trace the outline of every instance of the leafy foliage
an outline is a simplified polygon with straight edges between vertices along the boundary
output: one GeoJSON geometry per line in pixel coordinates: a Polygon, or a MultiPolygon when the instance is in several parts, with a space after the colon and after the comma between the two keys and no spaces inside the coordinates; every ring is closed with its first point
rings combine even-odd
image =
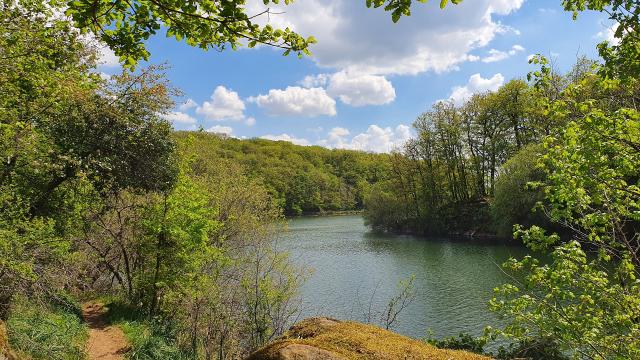
{"type": "MultiPolygon", "coordinates": [[[[141,0],[127,2],[108,0],[99,1],[66,1],[66,13],[72,17],[75,25],[84,31],[90,31],[112,49],[124,65],[133,68],[139,60],[148,60],[149,54],[144,41],[164,28],[168,37],[172,37],[179,41],[184,39],[187,44],[204,49],[214,48],[223,51],[227,46],[236,49],[244,44],[250,47],[263,44],[283,49],[286,56],[292,51],[302,55],[310,55],[309,46],[316,42],[313,37],[304,38],[288,28],[282,29],[275,29],[269,24],[262,26],[258,19],[271,14],[268,4],[279,4],[280,0],[264,0],[265,10],[255,14],[247,14],[245,1],[236,0],[230,1],[211,0],[201,1],[141,0]]],[[[289,4],[292,0],[285,0],[284,4],[289,4]]]]}
{"type": "Polygon", "coordinates": [[[612,43],[604,42],[598,45],[599,54],[605,61],[605,65],[600,72],[609,79],[635,80],[640,72],[640,65],[637,60],[640,56],[640,49],[638,48],[640,25],[639,19],[640,15],[640,2],[633,0],[563,0],[562,4],[565,10],[572,12],[575,20],[580,12],[587,10],[605,12],[613,23],[612,28],[616,41],[612,43]]]}
{"type": "Polygon", "coordinates": [[[512,157],[502,166],[500,174],[496,181],[494,198],[491,203],[491,210],[498,234],[505,237],[513,235],[513,224],[519,224],[525,226],[531,226],[536,224],[542,226],[550,226],[545,214],[541,210],[536,208],[537,203],[544,199],[544,191],[534,186],[545,180],[545,172],[537,165],[542,152],[542,145],[532,144],[521,150],[512,157]]]}
{"type": "Polygon", "coordinates": [[[37,2],[3,3],[3,11],[0,16],[1,52],[7,55],[0,58],[0,88],[3,94],[0,107],[0,154],[3,160],[0,164],[0,219],[2,238],[0,245],[0,315],[5,316],[8,303],[16,292],[45,294],[64,286],[73,286],[73,263],[83,256],[75,251],[73,237],[82,231],[83,214],[89,208],[115,192],[128,188],[141,191],[165,189],[172,186],[175,176],[173,161],[174,145],[170,135],[170,125],[158,115],[171,106],[170,91],[160,75],[152,68],[137,74],[126,74],[109,83],[104,82],[91,72],[97,54],[96,49],[82,41],[78,32],[65,21],[53,18],[52,10],[37,2]],[[137,171],[143,166],[148,171],[137,171]]]}
{"type": "Polygon", "coordinates": [[[388,172],[387,154],[375,154],[346,150],[330,150],[316,146],[312,147],[300,146],[283,141],[277,142],[260,139],[243,140],[220,137],[215,134],[179,132],[175,135],[180,143],[184,143],[184,139],[191,138],[190,148],[198,150],[202,158],[206,157],[223,161],[228,160],[240,164],[246,168],[249,176],[263,183],[287,215],[295,215],[320,212],[358,210],[362,209],[364,195],[369,186],[385,178],[388,172]]]}
{"type": "MultiPolygon", "coordinates": [[[[405,145],[403,151],[391,157],[391,169],[389,178],[385,183],[374,187],[367,193],[365,218],[376,229],[424,233],[471,232],[491,233],[497,231],[491,225],[488,200],[494,197],[499,176],[506,162],[529,144],[533,144],[544,136],[547,124],[532,113],[532,106],[542,94],[522,80],[512,80],[496,92],[476,95],[461,107],[449,102],[441,102],[434,105],[432,110],[421,115],[413,124],[419,136],[405,145]]],[[[524,182],[522,188],[515,189],[517,194],[525,192],[524,182]]],[[[528,204],[533,208],[535,202],[528,204]]]]}
{"type": "MultiPolygon", "coordinates": [[[[503,330],[505,335],[521,340],[536,337],[552,337],[565,352],[575,358],[590,359],[639,358],[640,354],[639,300],[640,294],[638,250],[639,246],[638,195],[640,134],[639,130],[640,118],[637,106],[637,80],[639,75],[637,57],[622,61],[616,56],[628,56],[629,45],[638,49],[637,32],[622,32],[616,34],[626,45],[619,47],[601,44],[599,49],[610,49],[611,53],[603,55],[605,63],[598,72],[602,77],[589,76],[562,91],[559,98],[549,99],[546,106],[548,116],[568,122],[545,140],[545,153],[540,162],[546,174],[545,188],[546,210],[553,220],[572,230],[572,239],[563,242],[557,234],[548,235],[539,227],[519,228],[517,233],[531,248],[550,250],[552,262],[544,265],[529,256],[520,261],[512,259],[504,266],[522,280],[497,288],[491,308],[509,320],[509,325],[503,330]]],[[[637,1],[566,1],[565,8],[578,12],[587,9],[607,11],[611,18],[624,22],[637,17],[637,1]]],[[[542,70],[535,74],[538,86],[546,86],[551,79],[545,62],[541,60],[542,70]]]]}
{"type": "MultiPolygon", "coordinates": [[[[414,0],[366,0],[366,6],[376,8],[383,7],[385,11],[391,12],[392,20],[394,23],[399,21],[402,16],[411,16],[411,7],[414,0]]],[[[440,8],[445,8],[449,2],[449,0],[440,0],[440,8]]],[[[462,0],[451,0],[451,3],[458,4],[462,2],[462,0]]],[[[421,3],[425,3],[429,0],[415,0],[421,3]]]]}

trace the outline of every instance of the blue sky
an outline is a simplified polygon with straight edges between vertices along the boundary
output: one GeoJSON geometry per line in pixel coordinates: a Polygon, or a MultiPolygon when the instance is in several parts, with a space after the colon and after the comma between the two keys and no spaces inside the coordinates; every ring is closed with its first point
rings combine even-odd
{"type": "MultiPolygon", "coordinates": [[[[393,25],[387,12],[365,8],[365,0],[297,0],[294,4],[280,9],[284,14],[261,19],[275,26],[289,26],[305,36],[312,35],[320,41],[312,49],[314,56],[299,59],[294,55],[283,58],[281,50],[264,47],[234,51],[202,51],[159,34],[148,42],[152,63],[169,63],[167,74],[173,84],[185,93],[178,99],[176,109],[168,117],[177,129],[195,129],[201,126],[210,131],[227,133],[236,137],[263,137],[324,146],[382,152],[391,150],[412,135],[411,125],[414,119],[438,100],[447,99],[461,103],[474,92],[495,90],[499,85],[513,78],[524,77],[533,67],[526,62],[529,55],[539,53],[550,56],[560,70],[568,70],[580,54],[596,58],[595,45],[606,38],[611,23],[600,13],[583,13],[576,21],[560,8],[560,0],[469,0],[441,11],[435,1],[414,6],[412,15],[393,25]]],[[[248,13],[257,13],[265,8],[261,0],[248,0],[248,13]]],[[[100,71],[107,73],[117,72],[118,68],[108,56],[100,71]]]]}

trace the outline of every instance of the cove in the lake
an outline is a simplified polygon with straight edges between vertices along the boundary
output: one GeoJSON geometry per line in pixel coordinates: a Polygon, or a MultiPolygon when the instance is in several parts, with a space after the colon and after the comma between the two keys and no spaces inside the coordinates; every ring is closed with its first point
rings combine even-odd
{"type": "Polygon", "coordinates": [[[384,311],[387,302],[396,293],[399,280],[415,275],[416,298],[400,315],[394,330],[404,335],[422,339],[430,329],[435,337],[452,336],[464,331],[479,336],[486,325],[498,325],[498,320],[488,309],[487,303],[491,297],[493,288],[508,281],[507,276],[500,270],[500,265],[510,257],[520,258],[528,253],[524,247],[492,244],[480,244],[435,238],[421,238],[409,236],[396,236],[369,232],[361,216],[331,216],[327,217],[303,217],[289,220],[288,230],[279,237],[278,248],[289,252],[294,262],[309,267],[313,271],[301,290],[303,305],[301,318],[316,316],[330,316],[338,319],[363,321],[371,303],[373,311],[384,311]]]}

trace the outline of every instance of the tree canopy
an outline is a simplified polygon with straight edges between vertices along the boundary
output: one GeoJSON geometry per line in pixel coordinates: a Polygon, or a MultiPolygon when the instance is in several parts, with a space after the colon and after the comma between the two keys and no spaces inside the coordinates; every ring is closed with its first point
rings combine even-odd
{"type": "MultiPolygon", "coordinates": [[[[148,60],[150,55],[144,42],[160,31],[165,31],[167,36],[205,50],[210,49],[223,50],[227,48],[237,49],[242,46],[253,47],[260,44],[282,49],[285,56],[292,52],[302,56],[311,54],[311,47],[316,41],[313,36],[304,36],[289,28],[279,29],[268,24],[263,24],[264,17],[277,16],[277,12],[271,9],[269,5],[290,4],[294,0],[263,0],[264,8],[250,14],[245,0],[223,1],[219,0],[189,1],[161,0],[134,0],[130,1],[108,0],[89,1],[83,0],[48,0],[53,7],[65,7],[65,13],[72,17],[75,26],[85,32],[90,32],[110,47],[125,66],[132,68],[141,60],[148,60]]],[[[381,8],[390,12],[394,22],[411,14],[412,0],[366,0],[366,7],[381,8]]],[[[443,9],[450,0],[440,0],[440,5],[443,9]]],[[[462,0],[451,0],[455,4],[462,0]]],[[[427,0],[417,0],[423,3],[427,0]]]]}

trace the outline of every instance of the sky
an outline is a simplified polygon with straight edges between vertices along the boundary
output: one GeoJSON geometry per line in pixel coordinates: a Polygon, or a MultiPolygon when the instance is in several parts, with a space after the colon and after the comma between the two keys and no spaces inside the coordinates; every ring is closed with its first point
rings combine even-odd
{"type": "MultiPolygon", "coordinates": [[[[176,99],[176,108],[165,117],[179,130],[203,129],[240,138],[261,138],[290,141],[297,144],[380,152],[392,151],[415,134],[411,123],[440,99],[461,104],[475,92],[493,91],[510,79],[523,78],[536,67],[527,63],[531,54],[542,54],[550,58],[559,70],[568,71],[579,55],[597,59],[596,43],[612,38],[611,23],[602,13],[584,12],[574,21],[571,14],[563,11],[558,0],[467,0],[440,11],[437,0],[413,5],[411,17],[404,17],[394,25],[389,14],[379,9],[366,9],[365,0],[296,0],[293,5],[270,8],[282,14],[259,18],[259,22],[277,27],[289,27],[304,36],[312,35],[319,41],[310,48],[314,55],[300,59],[296,55],[283,56],[281,50],[265,46],[249,49],[219,51],[194,48],[160,33],[147,42],[152,64],[168,64],[167,77],[184,95],[176,99]]],[[[100,71],[108,75],[121,71],[114,56],[105,51],[100,71]]],[[[261,0],[247,0],[247,14],[257,14],[266,8],[261,0]]]]}

